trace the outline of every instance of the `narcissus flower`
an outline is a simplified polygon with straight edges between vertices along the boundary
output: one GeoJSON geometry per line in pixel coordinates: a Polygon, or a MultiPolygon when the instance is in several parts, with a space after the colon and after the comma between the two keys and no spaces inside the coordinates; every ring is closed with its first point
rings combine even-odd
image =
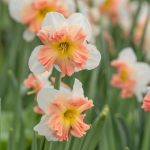
{"type": "Polygon", "coordinates": [[[40,38],[44,45],[37,46],[32,53],[29,60],[29,67],[32,72],[37,73],[41,73],[45,71],[49,71],[53,65],[55,66],[57,70],[62,72],[62,76],[63,78],[66,74],[70,76],[76,71],[83,70],[81,69],[86,69],[90,70],[98,66],[100,61],[101,57],[100,53],[94,45],[88,44],[90,40],[92,32],[91,27],[88,21],[82,14],[76,13],[73,14],[67,18],[66,20],[62,14],[54,12],[50,12],[52,13],[47,13],[42,25],[42,29],[37,34],[39,38],[40,38]]]}
{"type": "MultiPolygon", "coordinates": [[[[29,74],[28,78],[24,80],[24,85],[29,89],[34,89],[31,91],[27,92],[28,95],[35,94],[35,102],[37,99],[37,95],[40,90],[45,87],[49,87],[54,88],[55,78],[53,77],[51,77],[52,81],[52,84],[48,79],[48,78],[51,74],[52,72],[52,68],[50,72],[47,72],[47,71],[41,74],[32,74],[34,73],[29,74]]],[[[66,83],[61,82],[60,90],[69,94],[71,91],[70,87],[65,84],[66,83]]],[[[34,112],[41,114],[45,114],[43,110],[37,105],[38,106],[36,106],[33,108],[34,112]]]]}
{"type": "Polygon", "coordinates": [[[124,98],[132,97],[134,93],[138,100],[138,101],[142,101],[142,92],[144,88],[145,90],[146,85],[149,83],[150,79],[150,66],[147,64],[143,62],[137,62],[136,63],[137,59],[132,48],[124,48],[119,54],[119,55],[118,59],[114,60],[111,62],[111,66],[117,68],[118,72],[118,73],[112,76],[111,85],[112,85],[121,89],[121,97],[124,98]]]}
{"type": "MultiPolygon", "coordinates": [[[[32,89],[34,90],[28,92],[27,94],[29,95],[34,94],[35,94],[35,100],[37,100],[37,95],[40,90],[45,87],[49,87],[50,85],[50,81],[48,79],[48,74],[50,73],[46,72],[44,76],[44,73],[43,75],[33,74],[34,73],[29,74],[28,78],[24,80],[24,85],[29,89],[33,88],[32,89]]],[[[33,108],[34,112],[41,114],[44,114],[44,111],[41,109],[40,109],[38,105],[33,108]]]]}
{"type": "Polygon", "coordinates": [[[23,24],[27,24],[28,26],[23,35],[23,36],[26,41],[30,41],[34,38],[36,33],[41,29],[41,27],[43,20],[45,17],[46,13],[53,11],[61,13],[66,17],[67,17],[74,12],[69,11],[69,9],[67,3],[64,2],[66,1],[60,0],[11,0],[9,4],[9,8],[10,16],[15,20],[23,24]]]}
{"type": "Polygon", "coordinates": [[[90,127],[90,126],[84,123],[83,120],[85,116],[85,114],[80,114],[84,111],[92,107],[93,107],[93,102],[92,100],[88,100],[88,98],[85,98],[83,93],[82,84],[76,79],[74,84],[72,93],[69,95],[67,94],[51,88],[43,88],[38,94],[37,99],[39,106],[45,113],[41,119],[40,123],[34,127],[34,130],[38,132],[39,135],[43,135],[44,136],[50,141],[54,141],[58,140],[61,141],[65,140],[68,141],[68,135],[69,133],[76,137],[82,137],[90,127]]]}
{"type": "Polygon", "coordinates": [[[150,93],[149,91],[145,97],[144,96],[143,104],[141,108],[142,108],[146,111],[150,111],[150,93]]]}

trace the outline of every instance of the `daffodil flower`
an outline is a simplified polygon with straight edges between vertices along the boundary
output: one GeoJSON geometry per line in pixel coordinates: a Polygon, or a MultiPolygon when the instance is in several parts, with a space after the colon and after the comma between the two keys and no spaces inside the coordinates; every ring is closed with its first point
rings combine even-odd
{"type": "Polygon", "coordinates": [[[99,65],[101,57],[100,53],[94,45],[88,44],[91,38],[91,36],[92,32],[91,27],[88,21],[83,15],[79,13],[75,13],[71,15],[70,15],[66,20],[62,14],[55,12],[50,12],[52,13],[47,13],[47,14],[43,22],[41,30],[37,34],[39,38],[40,38],[44,45],[37,46],[33,51],[29,59],[29,67],[32,72],[37,73],[41,73],[47,70],[48,71],[52,69],[50,68],[54,65],[57,70],[61,72],[62,72],[62,76],[63,78],[66,74],[70,77],[75,71],[79,71],[83,69],[87,69],[89,70],[93,69],[99,65]]]}
{"type": "MultiPolygon", "coordinates": [[[[47,71],[41,74],[35,74],[31,73],[29,74],[27,79],[24,80],[24,86],[25,84],[26,88],[31,89],[33,90],[27,92],[27,95],[35,94],[35,102],[37,99],[37,95],[40,90],[45,87],[49,87],[54,88],[53,84],[55,83],[55,78],[53,77],[51,77],[53,80],[52,79],[53,85],[48,79],[52,72],[52,68],[50,72],[47,72],[47,71]]],[[[69,94],[71,91],[69,87],[64,83],[61,82],[60,90],[64,92],[69,94]]],[[[38,106],[36,106],[33,108],[34,112],[41,114],[45,114],[43,110],[37,105],[38,106]]]]}
{"type": "Polygon", "coordinates": [[[61,13],[66,17],[68,17],[74,11],[69,11],[69,7],[65,1],[59,0],[11,0],[9,4],[9,8],[10,16],[15,20],[23,24],[27,24],[27,26],[28,26],[23,35],[23,38],[28,42],[33,40],[35,36],[41,28],[42,23],[44,18],[45,18],[46,13],[53,11],[61,13]]]}
{"type": "Polygon", "coordinates": [[[111,62],[111,66],[117,68],[118,72],[118,73],[112,76],[111,85],[119,88],[122,90],[121,93],[121,97],[124,98],[132,97],[134,93],[138,100],[138,101],[142,101],[142,92],[146,87],[150,80],[150,67],[147,63],[141,62],[137,62],[137,59],[135,54],[132,48],[124,48],[119,54],[119,55],[118,59],[114,60],[111,62]]]}
{"type": "Polygon", "coordinates": [[[38,132],[39,135],[43,135],[44,136],[50,141],[57,141],[57,140],[61,141],[65,140],[68,141],[68,135],[69,133],[76,137],[82,137],[90,127],[90,126],[84,123],[83,120],[85,116],[85,114],[80,114],[84,111],[92,107],[93,107],[93,101],[86,98],[84,96],[81,82],[79,82],[76,78],[74,84],[72,93],[69,95],[60,91],[50,88],[43,88],[38,94],[37,99],[39,107],[45,112],[45,115],[43,115],[39,124],[34,127],[34,130],[38,132]]]}

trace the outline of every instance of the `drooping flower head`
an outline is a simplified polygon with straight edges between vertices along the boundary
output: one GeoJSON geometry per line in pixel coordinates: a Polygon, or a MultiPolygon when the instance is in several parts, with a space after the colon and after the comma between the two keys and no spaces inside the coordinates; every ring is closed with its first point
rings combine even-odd
{"type": "Polygon", "coordinates": [[[32,72],[37,73],[41,73],[45,71],[49,71],[53,65],[55,66],[57,70],[62,72],[62,76],[63,78],[66,74],[70,76],[76,71],[83,70],[81,69],[86,69],[90,70],[98,66],[101,58],[101,56],[99,52],[96,48],[96,47],[88,43],[90,40],[92,31],[90,25],[88,21],[82,14],[76,13],[75,13],[68,17],[68,19],[65,19],[63,15],[55,12],[50,12],[52,13],[47,13],[42,25],[42,29],[37,34],[39,38],[40,38],[44,45],[37,46],[32,53],[29,60],[29,67],[32,72]]]}
{"type": "MultiPolygon", "coordinates": [[[[37,95],[40,90],[45,87],[47,87],[54,88],[55,78],[53,77],[50,78],[52,82],[52,84],[48,79],[52,72],[52,68],[50,72],[47,72],[47,71],[41,74],[32,74],[34,73],[29,74],[27,79],[24,80],[24,85],[27,87],[25,88],[32,89],[34,90],[27,92],[28,95],[35,94],[35,101],[37,101],[37,95]]],[[[60,84],[60,89],[61,91],[69,94],[71,91],[70,87],[64,83],[62,81],[60,84]]],[[[35,113],[41,114],[45,114],[43,110],[42,110],[38,105],[33,108],[33,109],[35,113]]]]}
{"type": "Polygon", "coordinates": [[[85,114],[80,114],[84,111],[92,107],[93,107],[93,102],[92,100],[88,100],[88,98],[85,98],[83,93],[82,84],[76,79],[74,84],[72,93],[69,95],[65,93],[63,93],[57,90],[49,88],[44,88],[38,93],[37,100],[40,107],[45,113],[41,119],[40,123],[34,127],[34,130],[38,132],[39,135],[43,135],[44,136],[50,141],[54,141],[58,140],[61,141],[65,140],[68,141],[68,135],[69,133],[76,137],[82,137],[90,127],[90,126],[84,123],[83,120],[85,116],[85,114]]]}
{"type": "MultiPolygon", "coordinates": [[[[49,87],[51,83],[50,82],[48,79],[48,77],[51,73],[46,72],[40,75],[36,74],[34,74],[32,73],[28,75],[28,78],[24,80],[24,85],[29,89],[34,89],[31,91],[27,92],[28,95],[35,94],[35,100],[37,100],[37,95],[40,90],[45,87],[49,87]]],[[[40,109],[38,105],[33,108],[34,112],[41,114],[44,114],[44,111],[41,109],[40,109]]]]}
{"type": "Polygon", "coordinates": [[[125,98],[132,97],[134,93],[140,102],[142,99],[142,91],[150,81],[150,75],[149,77],[150,72],[150,68],[149,65],[143,62],[136,62],[136,57],[132,48],[124,48],[119,54],[119,55],[118,59],[114,60],[111,62],[111,66],[117,68],[118,72],[118,73],[112,76],[111,85],[112,85],[121,89],[121,97],[123,98],[125,98]]]}
{"type": "Polygon", "coordinates": [[[27,24],[28,26],[29,27],[25,30],[24,35],[25,40],[30,41],[34,38],[35,34],[41,29],[42,22],[46,15],[46,13],[54,11],[63,14],[66,18],[74,11],[70,12],[67,3],[64,2],[66,1],[60,0],[11,0],[9,5],[9,9],[11,17],[17,21],[22,23],[23,24],[27,24]]]}

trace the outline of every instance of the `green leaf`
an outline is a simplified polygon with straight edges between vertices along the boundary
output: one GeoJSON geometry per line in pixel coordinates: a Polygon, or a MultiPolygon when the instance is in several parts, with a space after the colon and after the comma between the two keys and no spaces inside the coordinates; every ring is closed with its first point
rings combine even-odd
{"type": "Polygon", "coordinates": [[[13,141],[14,143],[13,138],[13,128],[10,128],[9,134],[9,138],[7,146],[7,150],[13,150],[13,141]]]}
{"type": "Polygon", "coordinates": [[[92,129],[89,130],[91,130],[86,139],[82,148],[82,150],[94,150],[96,146],[97,145],[99,140],[101,136],[101,134],[103,130],[103,128],[105,124],[106,117],[108,113],[109,109],[108,106],[105,106],[103,110],[102,111],[95,120],[92,125],[92,129]]]}
{"type": "Polygon", "coordinates": [[[72,139],[72,135],[70,133],[69,136],[67,144],[65,150],[70,150],[71,141],[72,139]]]}
{"type": "Polygon", "coordinates": [[[128,146],[127,148],[126,146],[125,150],[129,150],[128,146]]]}
{"type": "Polygon", "coordinates": [[[148,112],[146,121],[144,129],[144,134],[142,144],[142,148],[140,149],[145,150],[149,150],[150,148],[150,141],[149,143],[150,135],[150,112],[148,112]]]}
{"type": "Polygon", "coordinates": [[[32,143],[31,150],[37,150],[37,145],[36,134],[34,130],[33,135],[32,143]]]}
{"type": "Polygon", "coordinates": [[[140,45],[137,51],[137,56],[139,61],[142,61],[142,51],[144,46],[145,38],[146,31],[149,20],[149,13],[148,11],[146,23],[144,29],[141,41],[140,45]]]}
{"type": "Polygon", "coordinates": [[[134,30],[137,20],[139,14],[142,4],[142,0],[137,0],[139,1],[139,5],[137,9],[136,14],[134,16],[132,25],[129,36],[127,41],[127,45],[125,46],[130,46],[130,42],[131,42],[134,30]]]}
{"type": "Polygon", "coordinates": [[[120,134],[122,138],[123,147],[129,146],[130,148],[131,146],[131,142],[130,144],[131,140],[131,136],[130,132],[131,134],[129,127],[124,119],[120,114],[116,114],[115,117],[118,128],[120,132],[120,134]]]}
{"type": "Polygon", "coordinates": [[[14,91],[16,92],[17,86],[18,84],[15,76],[12,70],[10,69],[7,71],[12,83],[14,91]]]}

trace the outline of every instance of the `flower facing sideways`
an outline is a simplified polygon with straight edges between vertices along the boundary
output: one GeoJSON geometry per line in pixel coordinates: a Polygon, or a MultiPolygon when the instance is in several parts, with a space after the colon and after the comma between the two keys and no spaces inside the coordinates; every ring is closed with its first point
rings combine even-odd
{"type": "MultiPolygon", "coordinates": [[[[34,90],[28,92],[27,94],[29,95],[34,94],[35,94],[35,100],[37,100],[37,95],[40,90],[45,87],[49,87],[50,85],[50,81],[48,79],[48,75],[47,77],[43,75],[41,75],[30,73],[32,74],[29,74],[27,79],[24,80],[24,85],[29,89],[33,88],[32,89],[34,90]]],[[[34,112],[42,114],[44,114],[44,111],[41,109],[40,109],[38,105],[34,107],[34,112]]]]}
{"type": "Polygon", "coordinates": [[[66,1],[58,0],[20,0],[11,0],[9,4],[9,8],[10,16],[17,21],[23,24],[27,24],[27,26],[28,26],[23,35],[24,39],[27,41],[32,41],[32,40],[35,36],[36,33],[40,30],[43,20],[45,17],[46,13],[53,11],[61,13],[67,18],[73,12],[69,11],[69,9],[67,3],[64,2],[66,1]]]}
{"type": "Polygon", "coordinates": [[[145,90],[146,85],[149,83],[150,79],[150,69],[149,65],[143,62],[136,62],[136,57],[132,48],[124,48],[119,54],[119,55],[118,59],[114,60],[111,62],[111,66],[117,68],[118,72],[118,73],[112,76],[111,85],[117,87],[121,89],[121,97],[124,98],[128,98],[133,96],[134,93],[135,95],[139,101],[142,101],[142,92],[144,88],[145,90]]]}
{"type": "Polygon", "coordinates": [[[150,93],[149,91],[145,97],[144,96],[143,104],[141,108],[142,108],[146,111],[150,111],[150,93]]]}
{"type": "Polygon", "coordinates": [[[85,98],[83,94],[82,84],[76,79],[74,84],[72,93],[69,95],[65,93],[63,93],[57,90],[49,88],[44,88],[38,93],[37,100],[40,107],[45,113],[46,114],[42,116],[40,123],[34,127],[34,130],[38,132],[39,135],[43,135],[44,136],[50,141],[54,141],[58,140],[61,141],[65,140],[68,141],[68,135],[69,133],[76,137],[82,137],[90,127],[90,126],[84,123],[83,120],[85,116],[85,114],[80,114],[84,111],[92,107],[93,107],[93,102],[92,100],[88,100],[88,98],[85,98]]]}
{"type": "Polygon", "coordinates": [[[76,13],[72,14],[68,19],[65,19],[63,15],[55,12],[50,12],[52,13],[47,13],[42,25],[42,29],[37,34],[39,38],[40,38],[44,45],[37,46],[32,53],[29,60],[29,67],[32,72],[37,73],[41,73],[45,71],[49,71],[53,65],[55,66],[57,70],[62,72],[62,76],[63,78],[66,74],[70,76],[76,71],[83,70],[81,69],[86,69],[90,70],[98,66],[101,58],[101,56],[99,52],[96,48],[96,47],[87,43],[90,41],[92,30],[91,32],[91,27],[88,21],[82,14],[76,13]]]}
{"type": "MultiPolygon", "coordinates": [[[[35,101],[37,101],[37,95],[40,90],[45,87],[49,87],[54,88],[53,84],[55,83],[55,78],[53,77],[50,78],[53,79],[52,82],[52,84],[48,79],[52,72],[52,68],[50,72],[47,72],[47,71],[41,74],[32,74],[34,73],[29,74],[27,79],[24,80],[24,85],[27,87],[25,88],[32,89],[34,90],[27,92],[28,95],[35,94],[35,101]]],[[[65,83],[61,82],[60,90],[69,94],[71,91],[71,90],[65,83]]],[[[43,110],[42,110],[38,105],[33,108],[33,109],[35,113],[44,114],[45,114],[43,110]]]]}

